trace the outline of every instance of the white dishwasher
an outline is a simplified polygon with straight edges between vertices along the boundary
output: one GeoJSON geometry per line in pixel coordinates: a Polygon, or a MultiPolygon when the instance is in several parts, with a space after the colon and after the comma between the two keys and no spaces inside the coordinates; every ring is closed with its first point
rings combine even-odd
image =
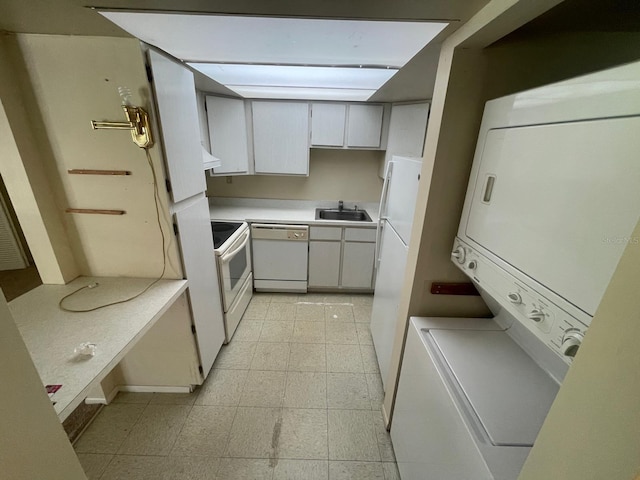
{"type": "Polygon", "coordinates": [[[251,227],[254,276],[254,288],[259,291],[307,292],[308,274],[308,225],[257,224],[253,223],[251,227]]]}

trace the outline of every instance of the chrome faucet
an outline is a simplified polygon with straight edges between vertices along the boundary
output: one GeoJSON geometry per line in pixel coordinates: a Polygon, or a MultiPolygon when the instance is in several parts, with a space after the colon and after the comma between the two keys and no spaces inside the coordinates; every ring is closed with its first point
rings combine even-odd
{"type": "Polygon", "coordinates": [[[339,211],[343,211],[344,206],[344,202],[341,200],[339,200],[338,205],[338,209],[339,211]]]}

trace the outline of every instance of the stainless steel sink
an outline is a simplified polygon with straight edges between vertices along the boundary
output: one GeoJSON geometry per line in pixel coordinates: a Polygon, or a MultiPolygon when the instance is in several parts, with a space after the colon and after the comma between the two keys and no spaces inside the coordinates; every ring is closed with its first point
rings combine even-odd
{"type": "Polygon", "coordinates": [[[371,218],[365,210],[337,209],[325,209],[317,208],[315,219],[318,220],[332,220],[351,221],[372,222],[371,218]]]}

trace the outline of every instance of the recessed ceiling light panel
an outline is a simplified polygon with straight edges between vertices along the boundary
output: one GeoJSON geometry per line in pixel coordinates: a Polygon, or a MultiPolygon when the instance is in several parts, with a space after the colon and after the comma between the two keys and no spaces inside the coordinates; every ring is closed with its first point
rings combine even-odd
{"type": "Polygon", "coordinates": [[[353,89],[370,89],[377,90],[396,73],[397,69],[346,68],[260,65],[189,63],[190,66],[220,83],[226,85],[298,87],[353,89]]]}
{"type": "Polygon", "coordinates": [[[167,52],[240,95],[250,98],[287,98],[365,101],[448,25],[444,22],[410,22],[287,18],[124,11],[100,11],[102,15],[126,31],[145,42],[167,52]]]}
{"type": "Polygon", "coordinates": [[[102,15],[134,36],[163,50],[184,61],[275,64],[334,65],[371,65],[401,67],[407,62],[448,25],[444,22],[414,22],[314,19],[182,14],[124,11],[101,11],[102,15]]]}
{"type": "Polygon", "coordinates": [[[311,100],[355,101],[359,101],[363,102],[367,100],[375,93],[375,89],[368,90],[350,89],[310,88],[301,87],[249,86],[241,86],[227,85],[228,88],[245,98],[282,99],[311,100]]]}

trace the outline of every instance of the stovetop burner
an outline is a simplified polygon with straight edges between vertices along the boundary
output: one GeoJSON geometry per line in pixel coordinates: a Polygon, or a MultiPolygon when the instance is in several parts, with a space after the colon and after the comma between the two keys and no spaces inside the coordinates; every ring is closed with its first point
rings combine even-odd
{"type": "Polygon", "coordinates": [[[231,237],[236,230],[242,226],[242,223],[226,222],[211,222],[211,226],[213,235],[214,243],[214,249],[217,249],[223,245],[225,241],[231,237]]]}

